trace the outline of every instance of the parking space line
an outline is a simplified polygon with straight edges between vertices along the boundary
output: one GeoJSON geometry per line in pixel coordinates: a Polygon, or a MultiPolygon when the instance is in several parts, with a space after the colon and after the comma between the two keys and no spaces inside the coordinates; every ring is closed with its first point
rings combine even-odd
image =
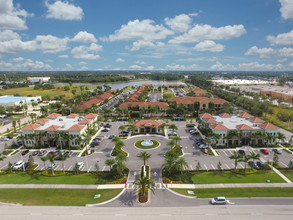
{"type": "Polygon", "coordinates": [[[72,166],[73,165],[69,166],[68,171],[71,170],[72,166]]]}
{"type": "Polygon", "coordinates": [[[106,166],[104,166],[102,170],[103,172],[105,170],[106,166]]]}
{"type": "Polygon", "coordinates": [[[223,152],[226,156],[228,156],[226,152],[225,151],[224,149],[223,152]]]}
{"type": "Polygon", "coordinates": [[[282,162],[280,163],[284,165],[284,167],[289,167],[287,165],[282,162]]]}
{"type": "Polygon", "coordinates": [[[189,165],[191,169],[192,171],[193,169],[193,168],[191,164],[189,165]]]}
{"type": "Polygon", "coordinates": [[[241,164],[238,164],[243,168],[245,167],[241,164]]]}
{"type": "Polygon", "coordinates": [[[87,172],[89,172],[92,167],[92,165],[91,165],[88,170],[87,172]]]}
{"type": "Polygon", "coordinates": [[[231,168],[226,164],[224,165],[226,165],[229,170],[231,168]]]}
{"type": "Polygon", "coordinates": [[[4,166],[0,168],[0,170],[1,170],[8,165],[4,165],[4,166]]]}
{"type": "Polygon", "coordinates": [[[212,168],[214,169],[216,168],[212,165],[214,164],[211,164],[212,168]]]}
{"type": "Polygon", "coordinates": [[[204,166],[208,172],[208,169],[205,163],[204,166]]]}

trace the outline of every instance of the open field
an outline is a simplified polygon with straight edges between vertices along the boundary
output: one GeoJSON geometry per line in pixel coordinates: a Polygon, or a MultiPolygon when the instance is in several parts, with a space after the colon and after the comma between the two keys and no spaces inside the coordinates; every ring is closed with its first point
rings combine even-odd
{"type": "Polygon", "coordinates": [[[255,187],[257,188],[218,188],[196,189],[171,189],[174,191],[181,194],[188,196],[195,196],[198,198],[211,198],[219,196],[222,196],[230,198],[231,197],[293,197],[293,188],[285,188],[277,187],[259,188],[255,187]],[[193,191],[195,195],[191,195],[186,192],[189,191],[193,191]]]}
{"type": "MultiPolygon", "coordinates": [[[[274,106],[273,109],[273,114],[267,114],[267,120],[275,124],[276,125],[285,129],[288,130],[288,122],[283,122],[278,119],[277,115],[280,111],[285,112],[289,114],[292,114],[292,108],[288,108],[284,107],[274,106]]],[[[290,131],[293,132],[293,121],[291,121],[290,124],[290,131]]],[[[264,116],[261,118],[264,119],[264,116]]]]}
{"type": "Polygon", "coordinates": [[[274,172],[272,171],[265,172],[259,171],[257,173],[248,175],[244,175],[236,174],[232,172],[228,171],[225,171],[217,173],[211,172],[206,172],[198,174],[193,175],[191,178],[193,184],[210,184],[231,183],[265,183],[268,179],[272,183],[281,183],[285,182],[281,177],[274,172]]]}
{"type": "Polygon", "coordinates": [[[39,173],[32,174],[22,173],[18,173],[14,174],[0,174],[0,184],[85,184],[89,185],[96,184],[104,184],[108,182],[116,181],[118,179],[108,178],[103,178],[100,176],[98,176],[88,173],[77,175],[73,175],[69,174],[65,176],[50,177],[44,176],[39,173]]]}
{"type": "Polygon", "coordinates": [[[24,205],[37,206],[84,206],[87,204],[94,204],[103,202],[108,200],[114,197],[120,193],[122,189],[103,189],[99,190],[91,189],[0,189],[0,201],[8,203],[19,203],[24,205]],[[94,195],[101,194],[100,198],[94,199],[94,195]]]}
{"type": "MultiPolygon", "coordinates": [[[[52,98],[56,96],[63,95],[63,94],[68,98],[72,97],[73,95],[71,92],[72,89],[76,89],[76,94],[80,94],[81,92],[80,87],[79,85],[75,85],[71,86],[69,91],[64,91],[64,86],[66,85],[55,85],[55,89],[39,90],[34,90],[34,88],[32,87],[15,88],[9,89],[0,89],[0,94],[3,95],[11,95],[28,96],[30,95],[35,96],[36,94],[39,96],[48,95],[52,98]]],[[[96,88],[98,86],[96,85],[84,85],[84,88],[87,87],[90,89],[96,88]]]]}

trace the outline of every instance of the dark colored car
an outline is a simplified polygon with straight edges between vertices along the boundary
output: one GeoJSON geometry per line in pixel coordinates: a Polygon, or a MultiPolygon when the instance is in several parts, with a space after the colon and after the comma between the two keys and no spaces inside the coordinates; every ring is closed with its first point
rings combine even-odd
{"type": "Polygon", "coordinates": [[[29,151],[30,150],[23,150],[25,151],[21,151],[21,155],[23,156],[27,154],[29,151]]]}
{"type": "Polygon", "coordinates": [[[193,128],[195,126],[192,124],[187,124],[186,127],[189,128],[193,128]]]}
{"type": "Polygon", "coordinates": [[[109,135],[108,139],[112,139],[116,136],[113,135],[109,135]]]}
{"type": "Polygon", "coordinates": [[[32,151],[32,156],[36,156],[40,154],[42,152],[38,151],[34,151],[33,153],[32,151]]]}
{"type": "Polygon", "coordinates": [[[7,136],[8,139],[13,139],[13,136],[7,136]]]}
{"type": "Polygon", "coordinates": [[[64,154],[65,157],[69,157],[71,153],[71,151],[66,151],[64,154]]]}
{"type": "Polygon", "coordinates": [[[259,161],[257,162],[256,163],[259,168],[264,168],[265,166],[266,165],[262,162],[259,161]]]}
{"type": "Polygon", "coordinates": [[[290,145],[290,143],[288,142],[283,142],[279,144],[283,145],[290,145]]]}
{"type": "Polygon", "coordinates": [[[258,169],[259,168],[257,164],[255,162],[251,161],[249,161],[248,164],[251,168],[258,169]]]}
{"type": "Polygon", "coordinates": [[[243,155],[245,155],[245,151],[243,150],[238,150],[238,154],[243,155]]]}

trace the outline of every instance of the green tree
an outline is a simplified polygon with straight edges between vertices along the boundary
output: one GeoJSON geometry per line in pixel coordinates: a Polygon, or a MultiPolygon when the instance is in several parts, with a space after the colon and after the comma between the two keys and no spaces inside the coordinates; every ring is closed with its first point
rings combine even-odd
{"type": "Polygon", "coordinates": [[[245,155],[241,158],[243,159],[238,160],[244,162],[244,166],[245,164],[244,169],[244,173],[246,173],[247,165],[247,164],[249,161],[251,159],[249,155],[245,155]]]}
{"type": "Polygon", "coordinates": [[[202,169],[200,162],[198,162],[196,166],[196,170],[198,170],[198,171],[202,169]]]}
{"type": "Polygon", "coordinates": [[[46,161],[49,159],[46,157],[41,157],[40,159],[43,161],[44,165],[44,169],[47,174],[46,161]]]}
{"type": "Polygon", "coordinates": [[[175,124],[171,124],[169,127],[169,129],[176,130],[177,132],[178,128],[175,124]]]}
{"type": "Polygon", "coordinates": [[[171,139],[175,140],[175,146],[177,146],[177,141],[178,143],[181,139],[182,140],[179,136],[175,136],[171,139]]]}
{"type": "Polygon", "coordinates": [[[145,196],[146,189],[148,189],[152,191],[154,193],[156,188],[155,185],[154,181],[150,179],[146,176],[144,177],[140,177],[139,179],[135,180],[133,184],[134,184],[135,188],[136,189],[137,189],[141,190],[142,196],[145,196]]]}
{"type": "Polygon", "coordinates": [[[115,160],[113,159],[108,159],[105,161],[105,165],[110,167],[110,173],[112,171],[112,167],[115,163],[115,160]]]}
{"type": "Polygon", "coordinates": [[[62,162],[62,167],[63,173],[65,173],[64,162],[67,158],[68,157],[64,156],[60,151],[58,158],[59,157],[62,162]]]}
{"type": "Polygon", "coordinates": [[[16,131],[16,125],[17,125],[16,121],[12,121],[12,125],[14,130],[15,133],[16,131]]]}
{"type": "Polygon", "coordinates": [[[144,167],[146,165],[146,161],[147,161],[151,158],[151,154],[150,154],[146,152],[141,152],[135,156],[140,159],[144,162],[144,167]]]}
{"type": "Polygon", "coordinates": [[[54,176],[54,165],[53,167],[56,157],[56,155],[48,155],[47,157],[51,164],[52,175],[54,176]]]}
{"type": "Polygon", "coordinates": [[[186,160],[182,157],[180,158],[176,161],[176,163],[178,167],[178,169],[181,173],[182,175],[183,170],[187,169],[188,167],[189,169],[189,166],[186,160]]]}
{"type": "Polygon", "coordinates": [[[172,141],[167,142],[167,146],[170,146],[171,150],[172,150],[175,145],[176,144],[174,139],[170,140],[172,141]]]}
{"type": "Polygon", "coordinates": [[[28,170],[32,170],[34,165],[34,160],[32,156],[33,155],[29,155],[28,164],[27,170],[28,168],[28,170]]]}
{"type": "Polygon", "coordinates": [[[232,154],[229,158],[234,160],[234,166],[235,164],[234,171],[236,171],[238,162],[242,157],[242,156],[235,151],[234,150],[233,155],[232,154]]]}

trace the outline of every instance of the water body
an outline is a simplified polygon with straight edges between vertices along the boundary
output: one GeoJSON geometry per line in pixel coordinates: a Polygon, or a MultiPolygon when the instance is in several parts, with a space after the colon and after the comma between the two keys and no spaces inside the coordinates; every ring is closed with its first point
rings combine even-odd
{"type": "MultiPolygon", "coordinates": [[[[146,81],[133,81],[129,82],[115,83],[99,83],[95,84],[89,83],[73,83],[73,85],[90,85],[88,84],[95,85],[102,85],[100,86],[106,85],[110,86],[113,89],[122,89],[127,86],[140,86],[144,84],[158,85],[175,84],[186,84],[180,81],[160,81],[148,80],[146,81]]],[[[53,85],[68,85],[68,83],[56,83],[53,85]]]]}

